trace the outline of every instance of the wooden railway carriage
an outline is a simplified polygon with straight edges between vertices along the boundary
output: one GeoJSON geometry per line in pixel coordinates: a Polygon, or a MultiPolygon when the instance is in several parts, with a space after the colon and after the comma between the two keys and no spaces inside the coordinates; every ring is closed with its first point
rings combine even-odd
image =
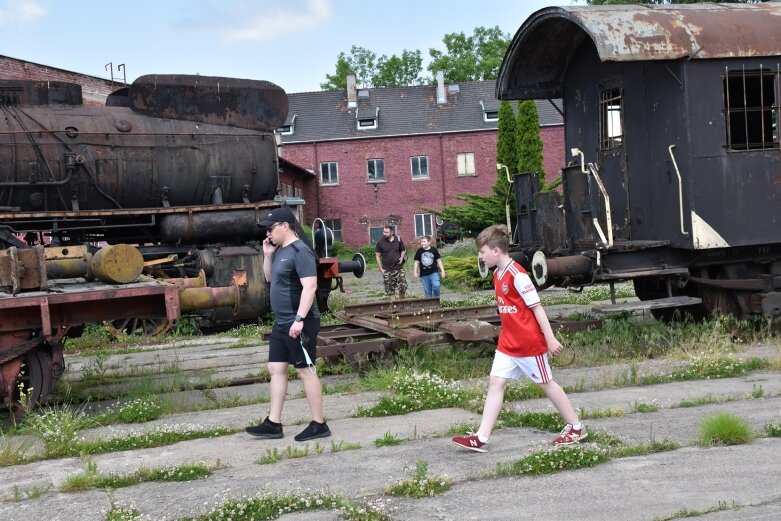
{"type": "Polygon", "coordinates": [[[532,14],[518,30],[501,66],[496,92],[500,99],[563,98],[566,150],[572,151],[572,162],[563,168],[563,193],[538,194],[530,173],[516,177],[518,252],[541,285],[577,286],[632,279],[643,306],[658,315],[671,316],[674,310],[683,309],[701,315],[717,311],[742,316],[759,313],[781,315],[781,153],[779,137],[781,86],[781,2],[756,4],[625,5],[549,7],[532,14]]]}

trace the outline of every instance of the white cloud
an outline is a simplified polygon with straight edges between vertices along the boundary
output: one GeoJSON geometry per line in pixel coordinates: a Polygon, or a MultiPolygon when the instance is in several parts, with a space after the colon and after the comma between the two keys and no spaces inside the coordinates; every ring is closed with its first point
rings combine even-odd
{"type": "Polygon", "coordinates": [[[0,25],[4,25],[17,22],[27,23],[34,22],[38,19],[46,15],[46,10],[35,1],[27,0],[5,0],[0,6],[0,25]]]}
{"type": "Polygon", "coordinates": [[[224,31],[225,39],[232,41],[258,41],[271,40],[283,36],[317,27],[331,18],[333,12],[330,0],[308,0],[305,7],[297,11],[291,10],[289,4],[274,8],[268,12],[249,19],[240,27],[224,31]]]}

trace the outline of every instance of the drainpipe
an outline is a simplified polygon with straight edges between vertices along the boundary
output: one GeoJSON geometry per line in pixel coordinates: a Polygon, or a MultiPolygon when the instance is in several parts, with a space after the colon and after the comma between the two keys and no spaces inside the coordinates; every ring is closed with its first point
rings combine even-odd
{"type": "Polygon", "coordinates": [[[442,201],[443,209],[446,204],[446,185],[445,187],[446,179],[443,152],[443,136],[441,133],[438,135],[439,139],[440,169],[441,177],[442,201]]]}

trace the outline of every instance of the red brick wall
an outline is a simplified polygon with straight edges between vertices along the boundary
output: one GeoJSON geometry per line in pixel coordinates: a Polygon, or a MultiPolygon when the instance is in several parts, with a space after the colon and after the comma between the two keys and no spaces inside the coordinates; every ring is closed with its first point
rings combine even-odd
{"type": "MultiPolygon", "coordinates": [[[[496,178],[495,160],[496,130],[478,132],[311,143],[282,145],[280,153],[286,160],[319,173],[318,178],[304,184],[303,196],[306,201],[305,218],[308,223],[316,217],[327,219],[341,219],[343,240],[347,245],[358,246],[369,244],[369,227],[382,226],[391,214],[402,218],[398,227],[399,235],[407,242],[412,243],[414,239],[414,213],[427,213],[424,208],[440,209],[445,205],[458,203],[457,195],[466,194],[489,195],[496,178]],[[320,165],[324,162],[338,162],[339,185],[319,185],[320,165]],[[476,176],[457,176],[457,153],[474,153],[476,176]],[[384,159],[385,183],[368,183],[367,159],[384,159]],[[428,156],[429,179],[412,179],[410,158],[414,156],[428,156]]],[[[541,128],[543,151],[547,178],[552,179],[564,163],[563,140],[563,126],[541,128]]]]}
{"type": "MultiPolygon", "coordinates": [[[[106,97],[112,92],[112,81],[38,64],[0,55],[0,79],[10,79],[56,81],[80,84],[82,88],[82,92],[85,105],[104,105],[106,97]]],[[[119,83],[115,81],[113,85],[114,90],[122,86],[121,79],[119,83]]]]}

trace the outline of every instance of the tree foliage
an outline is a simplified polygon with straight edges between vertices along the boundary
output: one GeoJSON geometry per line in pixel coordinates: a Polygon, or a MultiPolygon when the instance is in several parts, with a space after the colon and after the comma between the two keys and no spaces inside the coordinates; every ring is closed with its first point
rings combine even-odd
{"type": "Polygon", "coordinates": [[[404,49],[400,57],[395,55],[389,56],[383,55],[378,58],[375,53],[363,47],[352,45],[349,56],[343,52],[338,54],[334,75],[326,74],[326,81],[319,86],[324,90],[341,90],[346,89],[346,75],[351,72],[355,74],[357,85],[365,88],[394,87],[421,84],[422,80],[420,75],[422,71],[422,59],[420,50],[410,51],[404,49]]]}
{"type": "Polygon", "coordinates": [[[537,172],[539,176],[540,190],[545,186],[545,176],[542,151],[543,146],[539,131],[539,120],[535,100],[518,101],[518,120],[516,138],[516,147],[518,156],[517,171],[522,173],[525,172],[537,172]]]}
{"type": "Polygon", "coordinates": [[[428,69],[433,78],[439,70],[444,71],[445,81],[449,83],[459,83],[470,81],[492,79],[497,78],[499,69],[511,39],[509,34],[503,32],[497,25],[492,28],[476,27],[472,36],[468,36],[463,32],[446,34],[442,40],[447,50],[429,49],[431,60],[428,69]]]}

